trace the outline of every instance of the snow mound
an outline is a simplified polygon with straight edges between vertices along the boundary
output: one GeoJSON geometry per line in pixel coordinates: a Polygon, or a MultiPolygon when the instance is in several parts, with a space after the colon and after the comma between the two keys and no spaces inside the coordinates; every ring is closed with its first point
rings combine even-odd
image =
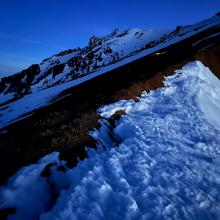
{"type": "MultiPolygon", "coordinates": [[[[44,207],[38,215],[42,220],[61,219],[155,219],[205,219],[219,219],[220,213],[220,119],[220,107],[219,96],[220,82],[201,62],[193,62],[184,66],[181,70],[177,70],[175,74],[166,78],[165,87],[157,89],[148,93],[144,92],[138,102],[124,101],[100,108],[99,112],[105,117],[109,117],[120,108],[126,109],[130,106],[127,115],[123,115],[114,128],[109,129],[109,125],[104,118],[101,122],[101,128],[90,133],[100,142],[98,151],[89,150],[89,158],[79,162],[76,168],[68,170],[65,174],[70,186],[62,190],[56,203],[52,208],[44,207]]],[[[26,194],[20,195],[20,204],[10,198],[18,194],[12,190],[12,183],[1,190],[0,208],[17,207],[17,212],[8,219],[20,219],[19,212],[20,208],[27,211],[23,213],[22,219],[30,219],[29,212],[34,211],[36,207],[31,202],[22,204],[22,198],[26,198],[26,194]],[[5,192],[12,191],[9,197],[5,192]]],[[[23,181],[23,186],[27,188],[27,183],[31,182],[30,187],[35,187],[34,181],[23,181]]],[[[42,195],[34,195],[42,205],[42,195]]],[[[17,190],[23,189],[21,183],[17,190]]],[[[38,187],[45,187],[41,183],[38,187]]],[[[30,192],[29,197],[34,196],[30,192]]],[[[53,179],[54,183],[59,182],[53,179]]]]}

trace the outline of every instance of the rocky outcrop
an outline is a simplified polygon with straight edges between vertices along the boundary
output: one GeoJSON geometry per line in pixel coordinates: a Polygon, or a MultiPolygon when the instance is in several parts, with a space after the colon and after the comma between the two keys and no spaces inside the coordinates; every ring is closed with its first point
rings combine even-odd
{"type": "Polygon", "coordinates": [[[37,64],[33,64],[33,65],[17,74],[3,78],[1,79],[0,84],[0,93],[6,94],[11,93],[15,94],[14,97],[15,98],[20,97],[30,92],[30,87],[33,80],[36,75],[40,73],[40,66],[37,64]]]}

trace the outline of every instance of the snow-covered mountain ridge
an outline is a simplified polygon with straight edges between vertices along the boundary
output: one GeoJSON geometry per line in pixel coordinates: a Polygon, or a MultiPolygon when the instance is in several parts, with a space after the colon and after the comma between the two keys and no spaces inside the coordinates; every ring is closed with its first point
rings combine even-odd
{"type": "Polygon", "coordinates": [[[160,31],[133,29],[122,31],[116,29],[111,34],[104,37],[91,37],[88,44],[85,48],[70,49],[62,52],[42,61],[40,64],[35,64],[23,71],[15,75],[3,78],[0,86],[2,94],[6,96],[4,101],[4,97],[1,102],[7,101],[12,98],[20,97],[26,94],[34,92],[69,81],[73,80],[91,73],[105,66],[115,63],[124,58],[132,55],[133,52],[143,49],[146,45],[148,43],[154,40],[160,39],[160,37],[165,36],[166,32],[160,31]]]}
{"type": "MultiPolygon", "coordinates": [[[[217,15],[209,19],[190,26],[177,26],[175,30],[167,31],[159,31],[138,29],[120,30],[116,29],[109,35],[102,37],[91,37],[87,46],[83,48],[70,49],[61,52],[49,58],[44,60],[39,64],[35,64],[17,74],[0,79],[0,104],[17,99],[31,93],[70,81],[80,78],[86,75],[91,74],[103,68],[117,63],[114,68],[123,65],[123,60],[129,57],[133,57],[134,60],[177,42],[211,28],[215,28],[219,26],[220,22],[220,16],[217,15]]],[[[133,61],[131,59],[127,62],[133,61]]]]}
{"type": "MultiPolygon", "coordinates": [[[[126,65],[142,58],[151,57],[158,57],[164,54],[169,54],[168,49],[172,44],[176,48],[175,53],[168,59],[172,59],[179,50],[177,43],[181,43],[185,40],[193,38],[194,39],[189,41],[187,50],[195,48],[205,40],[214,39],[219,39],[220,33],[220,16],[218,14],[209,19],[190,26],[178,26],[174,31],[157,31],[137,29],[130,29],[125,31],[115,30],[110,34],[104,37],[92,37],[87,47],[67,50],[62,52],[42,61],[41,64],[35,64],[18,74],[1,79],[0,84],[0,129],[20,119],[29,115],[34,111],[68,95],[63,93],[65,91],[91,80],[118,68],[126,65]]],[[[182,52],[185,50],[185,45],[181,44],[182,52]]],[[[204,46],[211,46],[207,42],[204,46]]],[[[197,47],[198,50],[204,47],[197,47]]]]}

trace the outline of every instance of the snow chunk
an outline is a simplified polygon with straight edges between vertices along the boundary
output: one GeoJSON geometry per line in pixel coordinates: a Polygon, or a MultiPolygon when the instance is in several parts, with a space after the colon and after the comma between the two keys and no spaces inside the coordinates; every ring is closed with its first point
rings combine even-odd
{"type": "Polygon", "coordinates": [[[31,165],[23,168],[14,176],[10,179],[7,187],[0,187],[0,209],[4,208],[11,207],[16,209],[16,214],[8,219],[21,219],[26,220],[35,219],[39,219],[40,213],[45,212],[51,205],[53,203],[51,194],[56,192],[57,189],[59,191],[67,185],[67,180],[63,173],[57,171],[56,169],[52,170],[55,174],[51,173],[50,177],[46,178],[41,175],[43,171],[48,164],[54,165],[58,165],[63,164],[58,160],[59,152],[55,152],[48,155],[43,158],[36,164],[31,165]]]}
{"type": "Polygon", "coordinates": [[[115,112],[119,110],[124,110],[127,114],[131,109],[132,107],[135,102],[132,100],[121,100],[117,102],[112,104],[106,105],[102,107],[100,107],[97,111],[100,115],[100,116],[105,118],[109,118],[113,115],[114,115],[115,112]]]}

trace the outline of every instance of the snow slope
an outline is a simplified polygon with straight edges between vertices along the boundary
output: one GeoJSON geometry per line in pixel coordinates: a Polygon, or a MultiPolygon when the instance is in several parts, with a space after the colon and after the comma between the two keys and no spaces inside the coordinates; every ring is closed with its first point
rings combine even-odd
{"type": "Polygon", "coordinates": [[[64,161],[59,162],[57,152],[49,155],[38,163],[25,168],[10,180],[9,184],[1,189],[0,208],[17,207],[17,212],[8,219],[40,219],[44,220],[67,219],[182,219],[195,219],[205,220],[212,219],[220,219],[220,94],[220,81],[201,62],[193,62],[184,66],[181,70],[177,70],[175,74],[166,78],[165,83],[166,87],[157,89],[148,93],[143,93],[138,102],[124,100],[110,105],[101,107],[98,111],[102,116],[100,129],[92,131],[91,135],[99,142],[97,151],[88,148],[89,158],[79,162],[76,168],[70,169],[63,173],[58,168],[62,163],[65,167],[64,161]],[[119,109],[124,109],[128,115],[123,115],[112,131],[107,119],[119,109]],[[46,161],[52,163],[51,168],[52,175],[45,177],[40,176],[46,161]],[[51,191],[57,191],[59,196],[56,204],[52,206],[51,191]]]}

